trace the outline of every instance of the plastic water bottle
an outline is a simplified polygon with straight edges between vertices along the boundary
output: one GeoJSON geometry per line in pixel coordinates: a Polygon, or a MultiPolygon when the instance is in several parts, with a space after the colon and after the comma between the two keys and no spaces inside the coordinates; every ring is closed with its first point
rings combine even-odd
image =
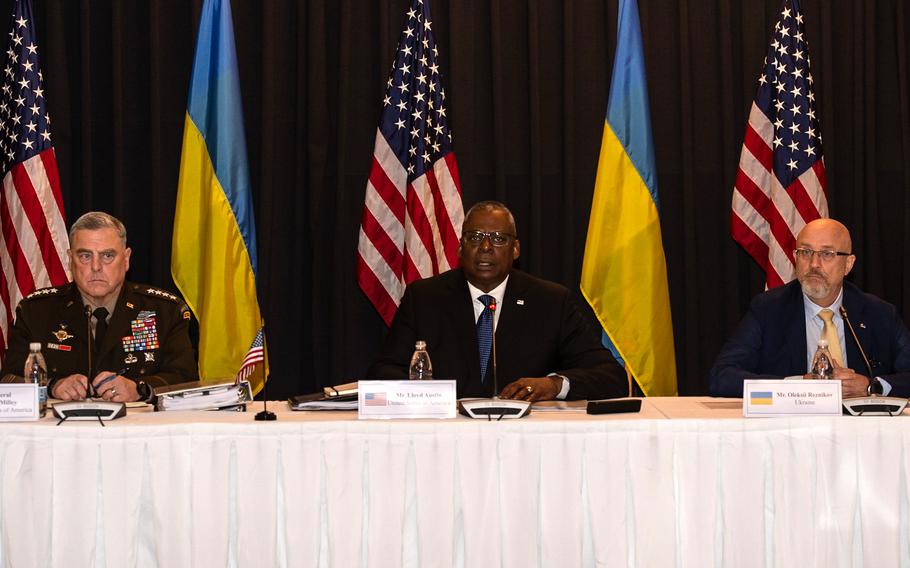
{"type": "Polygon", "coordinates": [[[47,401],[47,389],[48,383],[46,362],[41,352],[41,343],[35,342],[29,344],[30,352],[26,360],[23,374],[26,383],[34,383],[38,385],[39,401],[39,414],[42,418],[46,415],[47,401]]]}
{"type": "Polygon", "coordinates": [[[409,380],[432,380],[432,364],[429,355],[426,350],[426,342],[422,340],[418,340],[415,345],[415,350],[412,356],[409,368],[409,380]]]}
{"type": "Polygon", "coordinates": [[[834,368],[833,359],[829,351],[827,339],[819,339],[817,345],[817,349],[813,357],[811,373],[813,379],[828,380],[832,379],[834,368]]]}

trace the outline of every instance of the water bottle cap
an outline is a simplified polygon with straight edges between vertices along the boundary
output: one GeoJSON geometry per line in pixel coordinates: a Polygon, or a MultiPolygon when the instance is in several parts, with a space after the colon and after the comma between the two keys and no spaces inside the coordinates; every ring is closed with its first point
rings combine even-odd
{"type": "Polygon", "coordinates": [[[819,339],[816,345],[820,348],[828,348],[828,341],[824,339],[819,339]]]}
{"type": "Polygon", "coordinates": [[[415,349],[418,350],[425,350],[426,348],[426,342],[423,340],[418,340],[415,345],[415,349]]]}
{"type": "Polygon", "coordinates": [[[41,343],[37,342],[31,342],[33,343],[29,343],[29,347],[30,351],[40,351],[41,347],[41,343]]]}

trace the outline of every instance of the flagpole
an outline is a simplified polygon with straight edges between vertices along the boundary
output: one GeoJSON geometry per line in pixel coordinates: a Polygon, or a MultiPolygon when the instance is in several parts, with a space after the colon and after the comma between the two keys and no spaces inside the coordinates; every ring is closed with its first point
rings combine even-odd
{"type": "MultiPolygon", "coordinates": [[[[266,393],[268,378],[265,374],[268,367],[264,358],[262,362],[263,382],[263,388],[261,393],[263,404],[263,410],[257,413],[254,418],[255,421],[273,421],[277,420],[276,414],[268,410],[267,405],[268,397],[266,393]]],[[[262,343],[263,357],[265,357],[267,353],[265,336],[263,332],[262,338],[263,344],[262,343]]],[[[265,324],[263,318],[261,321],[261,329],[264,330],[265,324]]]]}

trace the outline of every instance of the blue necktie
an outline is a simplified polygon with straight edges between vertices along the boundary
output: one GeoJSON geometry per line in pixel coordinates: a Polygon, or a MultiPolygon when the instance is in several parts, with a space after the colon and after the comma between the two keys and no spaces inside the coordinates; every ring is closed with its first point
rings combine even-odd
{"type": "Polygon", "coordinates": [[[485,377],[488,363],[492,346],[493,334],[493,311],[489,309],[490,304],[494,302],[494,297],[485,294],[477,298],[484,304],[485,308],[481,313],[476,324],[476,328],[479,350],[481,378],[483,384],[485,377]]]}

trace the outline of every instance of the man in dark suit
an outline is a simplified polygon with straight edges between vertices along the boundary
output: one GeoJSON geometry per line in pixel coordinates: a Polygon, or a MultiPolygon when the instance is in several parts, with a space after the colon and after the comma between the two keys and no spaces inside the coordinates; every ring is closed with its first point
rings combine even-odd
{"type": "Polygon", "coordinates": [[[22,373],[30,342],[41,342],[49,374],[48,396],[66,400],[81,400],[90,395],[117,402],[148,400],[152,387],[197,380],[198,372],[188,332],[190,313],[185,304],[172,294],[155,288],[125,281],[131,250],[126,245],[126,229],[120,221],[106,213],[92,212],[84,215],[74,223],[70,231],[69,263],[74,282],[63,286],[37,290],[19,302],[1,375],[4,381],[17,380],[22,373]]]}
{"type": "Polygon", "coordinates": [[[749,311],[722,350],[710,372],[710,391],[713,396],[742,397],[744,379],[771,379],[808,373],[818,339],[826,339],[835,361],[834,378],[842,380],[842,393],[845,398],[875,393],[906,397],[910,396],[910,333],[893,306],[843,280],[855,263],[849,231],[845,226],[831,219],[820,219],[807,224],[798,235],[794,255],[797,280],[759,295],[753,300],[749,311]],[[848,323],[853,325],[857,337],[869,359],[871,373],[867,368],[848,323]],[[849,321],[844,320],[842,307],[849,321]]]}
{"type": "Polygon", "coordinates": [[[626,396],[628,389],[626,374],[600,342],[598,335],[584,320],[565,287],[533,277],[511,267],[521,251],[511,211],[499,202],[484,201],[471,208],[465,218],[459,250],[461,267],[434,277],[412,283],[406,290],[380,354],[367,373],[367,378],[406,379],[410,358],[417,340],[426,341],[435,379],[457,379],[458,397],[490,397],[493,393],[493,352],[484,336],[486,324],[489,336],[495,328],[496,346],[496,371],[502,397],[533,401],[558,399],[591,399],[626,396]],[[495,297],[495,310],[488,307],[495,297]]]}

